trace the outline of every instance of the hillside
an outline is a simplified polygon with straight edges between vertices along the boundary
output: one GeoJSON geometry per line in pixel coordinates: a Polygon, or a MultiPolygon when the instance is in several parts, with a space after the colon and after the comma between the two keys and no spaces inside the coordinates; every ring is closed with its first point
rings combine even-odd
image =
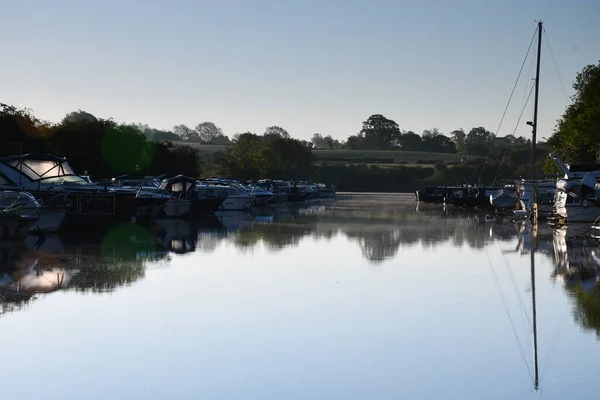
{"type": "MultiPolygon", "coordinates": [[[[313,151],[317,158],[317,162],[345,163],[352,164],[434,164],[440,161],[448,163],[459,163],[465,155],[458,154],[409,151],[391,150],[325,150],[319,149],[313,151]]],[[[215,145],[181,141],[172,143],[182,145],[189,145],[199,150],[202,155],[209,155],[216,152],[222,151],[226,151],[228,145],[215,145]]]]}

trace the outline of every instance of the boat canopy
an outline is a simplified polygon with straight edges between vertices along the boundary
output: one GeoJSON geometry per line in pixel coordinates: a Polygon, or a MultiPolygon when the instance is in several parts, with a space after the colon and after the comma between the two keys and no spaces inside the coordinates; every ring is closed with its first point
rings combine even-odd
{"type": "Polygon", "coordinates": [[[186,176],[182,175],[179,175],[166,179],[161,182],[160,188],[166,190],[170,192],[186,192],[195,188],[196,183],[196,179],[186,176]]]}
{"type": "Polygon", "coordinates": [[[51,178],[62,178],[66,181],[74,182],[80,180],[84,183],[89,183],[82,178],[76,175],[74,171],[65,158],[56,156],[49,154],[37,154],[29,153],[29,154],[9,156],[0,158],[0,162],[11,167],[25,176],[32,181],[39,181],[51,178]]]}

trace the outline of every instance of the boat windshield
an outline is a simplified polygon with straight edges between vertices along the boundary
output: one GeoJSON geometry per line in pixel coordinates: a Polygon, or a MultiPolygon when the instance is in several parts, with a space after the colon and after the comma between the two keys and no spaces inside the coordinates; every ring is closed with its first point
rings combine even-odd
{"type": "Polygon", "coordinates": [[[44,180],[45,183],[55,183],[60,184],[64,183],[79,184],[89,184],[89,181],[76,175],[74,171],[66,161],[45,160],[27,159],[10,161],[8,164],[21,172],[25,176],[34,181],[44,180]]]}
{"type": "Polygon", "coordinates": [[[79,176],[75,175],[62,175],[64,176],[50,177],[41,179],[44,183],[49,184],[71,184],[86,185],[90,185],[91,182],[79,176]]]}

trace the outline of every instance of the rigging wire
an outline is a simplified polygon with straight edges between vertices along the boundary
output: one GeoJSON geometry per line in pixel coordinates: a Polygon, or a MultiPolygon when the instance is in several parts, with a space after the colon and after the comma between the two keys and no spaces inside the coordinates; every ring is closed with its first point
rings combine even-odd
{"type": "Polygon", "coordinates": [[[505,117],[511,101],[517,85],[525,64],[528,57],[536,35],[537,31],[538,28],[536,27],[528,48],[517,77],[512,90],[507,104],[504,111],[498,127],[496,131],[496,136],[497,136],[499,132],[505,117]]]}
{"type": "Polygon", "coordinates": [[[519,125],[524,112],[527,107],[527,102],[528,104],[531,95],[535,87],[536,86],[532,86],[529,92],[529,94],[518,118],[517,123],[516,123],[512,133],[513,135],[514,136],[519,125]]]}
{"type": "Polygon", "coordinates": [[[567,307],[564,307],[561,316],[559,319],[559,323],[551,338],[550,343],[550,347],[547,355],[545,361],[541,364],[543,367],[540,375],[540,381],[544,379],[553,354],[554,354],[554,350],[557,340],[559,336],[562,331],[564,319],[567,314],[567,307]]]}
{"type": "Polygon", "coordinates": [[[544,38],[546,42],[551,58],[552,62],[560,84],[563,95],[564,96],[566,101],[568,102],[568,96],[566,92],[564,82],[560,73],[556,59],[549,41],[547,32],[545,28],[543,28],[543,32],[545,33],[544,38]]]}
{"type": "Polygon", "coordinates": [[[499,242],[496,242],[501,253],[507,270],[511,279],[512,284],[522,309],[524,315],[525,315],[530,331],[532,330],[531,318],[528,313],[526,308],[522,297],[519,291],[514,278],[514,275],[507,260],[505,255],[502,251],[502,249],[499,242]]]}
{"type": "Polygon", "coordinates": [[[498,279],[494,269],[486,247],[484,247],[484,251],[490,268],[492,272],[496,286],[500,295],[504,309],[506,313],[512,327],[513,333],[517,342],[522,358],[532,382],[534,381],[533,373],[525,355],[523,347],[518,335],[516,327],[512,318],[506,302],[506,299],[504,295],[498,282],[498,279]]]}
{"type": "Polygon", "coordinates": [[[522,100],[522,104],[525,105],[527,101],[526,99],[530,90],[529,84],[534,85],[535,85],[535,76],[533,72],[533,70],[536,58],[534,57],[530,57],[530,61],[529,70],[528,75],[527,73],[528,80],[524,88],[524,91],[522,100]]]}

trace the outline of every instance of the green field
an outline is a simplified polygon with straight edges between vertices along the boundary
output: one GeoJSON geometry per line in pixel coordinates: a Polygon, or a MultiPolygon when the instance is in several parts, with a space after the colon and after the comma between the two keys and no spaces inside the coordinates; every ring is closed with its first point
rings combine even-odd
{"type": "MultiPolygon", "coordinates": [[[[432,165],[439,161],[446,162],[460,162],[464,155],[456,154],[407,151],[379,150],[313,150],[318,162],[365,164],[374,164],[390,166],[399,165],[432,165]]],[[[187,142],[174,142],[174,144],[189,145],[199,150],[201,154],[206,155],[220,151],[225,152],[228,145],[215,145],[187,142]]]]}
{"type": "Polygon", "coordinates": [[[448,162],[460,162],[462,155],[443,153],[417,152],[413,151],[396,151],[374,150],[313,150],[319,162],[335,162],[377,164],[434,164],[439,161],[448,162]]]}

